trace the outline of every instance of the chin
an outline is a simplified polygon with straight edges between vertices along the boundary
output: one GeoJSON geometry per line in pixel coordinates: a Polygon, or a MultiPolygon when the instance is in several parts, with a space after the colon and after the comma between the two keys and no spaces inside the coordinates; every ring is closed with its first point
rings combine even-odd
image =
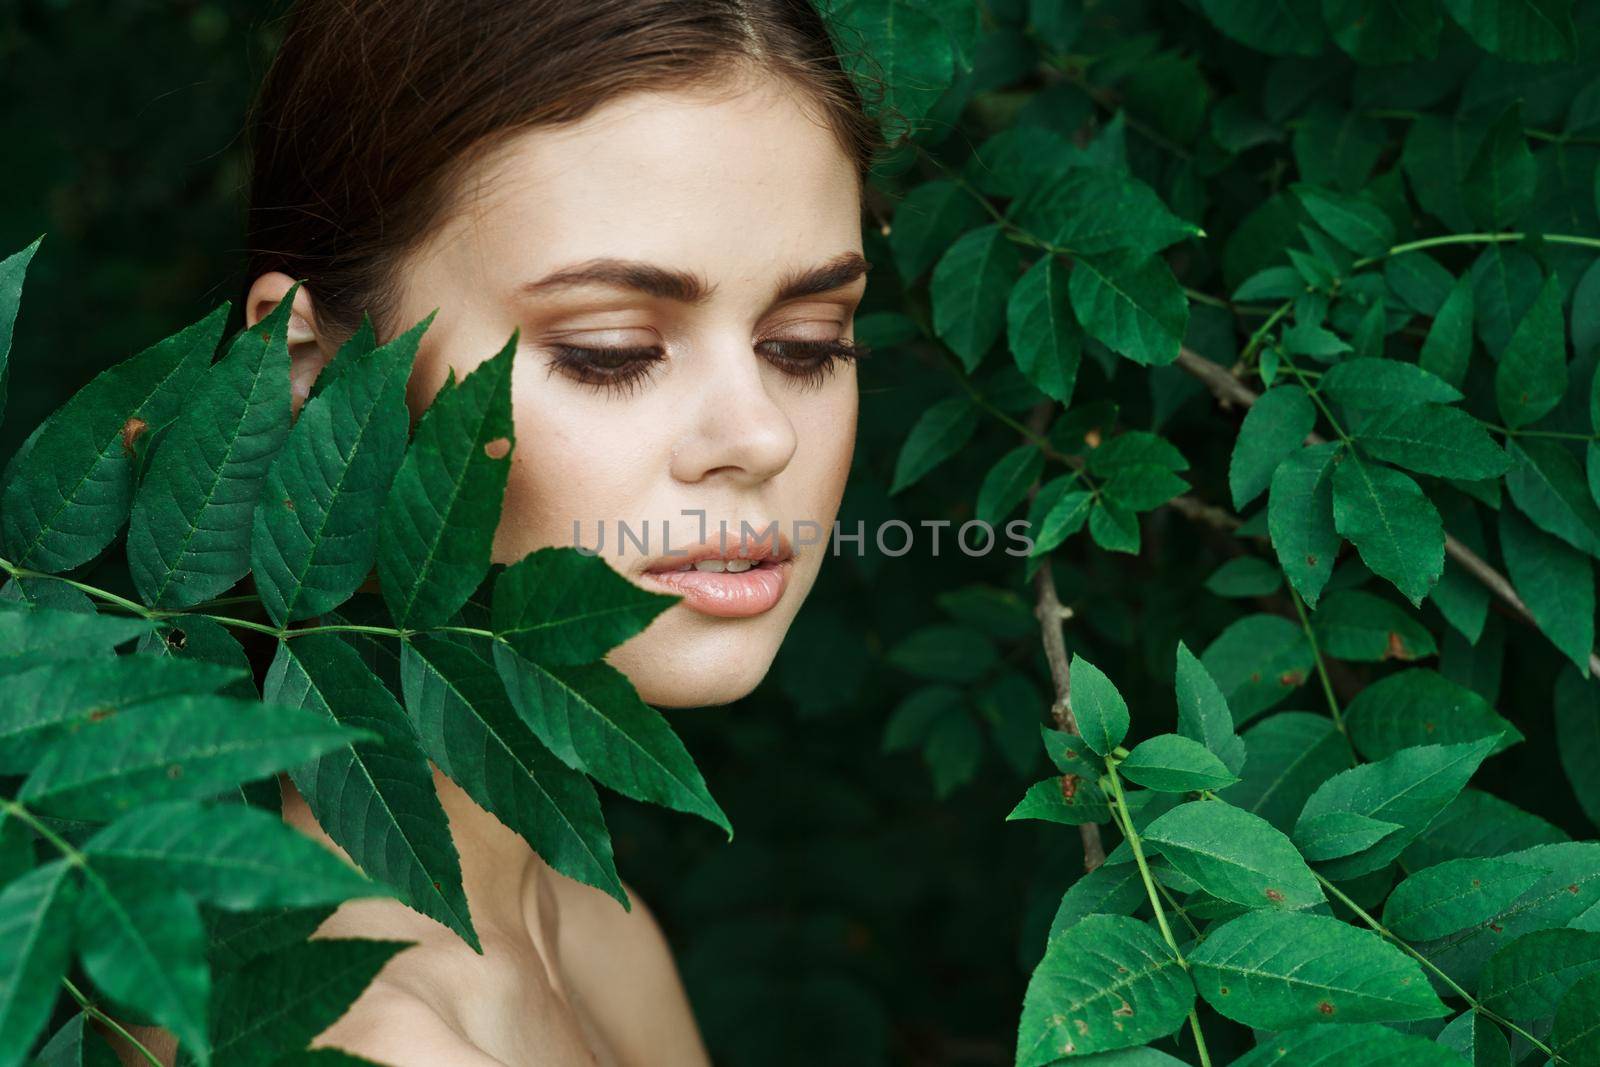
{"type": "Polygon", "coordinates": [[[768,673],[792,617],[777,618],[766,616],[738,620],[709,618],[677,605],[658,617],[646,630],[612,651],[607,660],[628,677],[643,700],[652,706],[673,708],[700,707],[728,704],[749,695],[768,673]]]}

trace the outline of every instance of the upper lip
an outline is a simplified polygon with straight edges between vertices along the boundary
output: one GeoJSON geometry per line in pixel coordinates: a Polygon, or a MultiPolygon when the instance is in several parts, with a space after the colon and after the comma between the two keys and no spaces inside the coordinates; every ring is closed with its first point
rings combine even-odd
{"type": "Polygon", "coordinates": [[[793,552],[789,539],[779,530],[774,537],[766,534],[767,526],[753,526],[758,534],[742,537],[734,529],[729,529],[725,544],[715,533],[698,543],[670,547],[670,552],[647,559],[644,569],[645,573],[671,571],[709,559],[764,561],[780,562],[792,558],[793,552]]]}

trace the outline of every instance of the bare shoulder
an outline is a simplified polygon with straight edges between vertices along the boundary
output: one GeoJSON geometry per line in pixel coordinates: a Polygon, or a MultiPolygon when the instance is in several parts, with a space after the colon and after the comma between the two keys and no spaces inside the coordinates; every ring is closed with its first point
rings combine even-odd
{"type": "Polygon", "coordinates": [[[431,1004],[418,996],[382,981],[373,983],[339,1021],[317,1038],[312,1047],[340,1049],[391,1067],[435,1067],[442,1063],[455,1067],[509,1067],[503,1061],[484,1052],[455,1031],[431,1004]]]}

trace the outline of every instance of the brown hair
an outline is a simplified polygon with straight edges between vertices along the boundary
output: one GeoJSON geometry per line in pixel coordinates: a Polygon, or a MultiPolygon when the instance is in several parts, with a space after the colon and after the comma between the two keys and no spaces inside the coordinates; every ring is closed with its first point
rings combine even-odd
{"type": "Polygon", "coordinates": [[[248,219],[249,279],[277,270],[304,281],[317,301],[319,325],[336,335],[352,333],[365,310],[383,334],[395,299],[395,271],[401,257],[425,240],[451,209],[454,190],[465,169],[507,136],[528,128],[577,120],[607,100],[631,91],[680,89],[718,81],[742,65],[785,77],[810,97],[863,178],[881,142],[811,0],[298,0],[251,115],[253,170],[248,219]]]}

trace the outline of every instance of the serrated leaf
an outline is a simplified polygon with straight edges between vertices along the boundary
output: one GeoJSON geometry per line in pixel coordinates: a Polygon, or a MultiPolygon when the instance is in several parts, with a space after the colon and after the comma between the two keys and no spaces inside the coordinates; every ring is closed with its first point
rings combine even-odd
{"type": "Polygon", "coordinates": [[[1494,478],[1504,474],[1511,465],[1510,456],[1492,440],[1480,421],[1461,409],[1437,404],[1424,404],[1410,407],[1392,407],[1365,420],[1352,436],[1368,455],[1418,473],[1468,480],[1494,478]]]}
{"type": "Polygon", "coordinates": [[[1255,613],[1232,622],[1201,654],[1201,662],[1222,691],[1236,723],[1242,723],[1279,703],[1306,681],[1313,664],[1312,649],[1299,626],[1280,616],[1255,613]]]}
{"type": "Polygon", "coordinates": [[[1062,1057],[1132,1047],[1174,1031],[1180,1026],[1193,1004],[1193,988],[1172,953],[1146,924],[1122,916],[1088,915],[1053,938],[1028,983],[1018,1037],[1016,1067],[1041,1067],[1062,1057]]]}
{"type": "Polygon", "coordinates": [[[1108,677],[1096,667],[1078,655],[1074,655],[1070,668],[1072,683],[1072,704],[1082,738],[1098,755],[1105,756],[1122,743],[1130,724],[1128,708],[1122,697],[1108,677]]]}
{"type": "Polygon", "coordinates": [[[1071,774],[1061,774],[1032,784],[1017,805],[1005,816],[1006,821],[1038,820],[1070,825],[1089,823],[1103,823],[1111,821],[1111,812],[1106,796],[1093,779],[1071,774]]]}
{"type": "Polygon", "coordinates": [[[113,648],[151,631],[152,622],[141,618],[108,616],[47,608],[30,608],[0,601],[0,677],[9,677],[46,663],[83,661],[109,657],[113,648]]]}
{"type": "Polygon", "coordinates": [[[1363,688],[1345,708],[1345,724],[1358,751],[1368,760],[1381,760],[1405,748],[1427,744],[1451,744],[1498,737],[1493,752],[1499,752],[1523,739],[1522,733],[1501,715],[1480,695],[1431,670],[1409,669],[1390,675],[1363,688]]]}
{"type": "Polygon", "coordinates": [[[1578,980],[1600,972],[1600,932],[1569,929],[1549,929],[1525,934],[1501,948],[1487,962],[1479,982],[1479,995],[1486,1008],[1523,1023],[1554,1015],[1563,996],[1578,980]]]}
{"type": "Polygon", "coordinates": [[[384,890],[274,814],[237,804],[202,805],[189,800],[146,805],[133,810],[90,838],[81,848],[100,871],[139,866],[159,870],[201,902],[232,910],[336,904],[352,898],[385,895],[384,890]]]}
{"type": "Polygon", "coordinates": [[[346,601],[367,577],[376,560],[379,525],[391,484],[403,460],[410,419],[404,397],[418,345],[433,316],[365,357],[305,407],[269,470],[253,517],[251,563],[258,593],[269,615],[280,625],[326,612],[346,601]]]}
{"type": "Polygon", "coordinates": [[[1251,556],[1240,556],[1225,562],[1206,579],[1205,589],[1219,596],[1233,598],[1247,598],[1270,595],[1282,587],[1283,581],[1281,570],[1265,560],[1251,556]]]}
{"type": "Polygon", "coordinates": [[[73,945],[73,913],[80,885],[76,868],[65,860],[56,860],[19,877],[0,890],[0,1065],[11,1067],[24,1063],[33,1041],[48,1023],[61,978],[65,977],[73,945]]]}
{"type": "Polygon", "coordinates": [[[1324,374],[1318,385],[1318,391],[1323,397],[1336,403],[1350,415],[1361,417],[1409,405],[1429,403],[1448,404],[1461,399],[1463,395],[1453,386],[1415,364],[1374,357],[1356,357],[1336,364],[1324,374]]]}
{"type": "Polygon", "coordinates": [[[1600,555],[1600,510],[1586,483],[1585,474],[1572,454],[1558,441],[1542,439],[1511,441],[1508,448],[1513,465],[1506,477],[1506,487],[1519,510],[1539,528],[1560,538],[1580,551],[1592,555],[1600,555]]]}
{"type": "Polygon", "coordinates": [[[1234,508],[1240,510],[1269,486],[1280,463],[1299,449],[1316,424],[1316,409],[1304,389],[1296,385],[1278,385],[1268,390],[1251,406],[1244,419],[1230,459],[1228,478],[1234,508]]]}
{"type": "Polygon", "coordinates": [[[1278,1030],[1334,1019],[1348,1023],[1417,1021],[1447,1014],[1417,963],[1374,934],[1326,916],[1293,911],[1257,910],[1216,927],[1188,957],[1197,988],[1204,999],[1226,1017],[1253,1027],[1278,1030]]]}
{"type": "Polygon", "coordinates": [[[1469,1010],[1450,1022],[1436,1039],[1436,1045],[1458,1052],[1463,1060],[1472,1067],[1512,1067],[1510,1048],[1506,1037],[1499,1026],[1478,1012],[1469,1010]]]}
{"type": "Polygon", "coordinates": [[[471,649],[438,639],[424,638],[409,642],[402,647],[402,678],[406,705],[417,725],[422,747],[445,774],[508,827],[521,835],[546,863],[566,876],[604,890],[627,909],[631,906],[615,870],[611,842],[595,791],[585,776],[572,770],[550,754],[517,715],[495,675],[495,667],[471,649]]]}
{"type": "Polygon", "coordinates": [[[1063,895],[1051,923],[1049,939],[1053,940],[1064,931],[1089,915],[1102,914],[1129,916],[1148,900],[1140,871],[1134,863],[1103,865],[1087,872],[1070,886],[1063,895]]]}
{"type": "Polygon", "coordinates": [[[1068,284],[1074,312],[1087,333],[1117,353],[1137,363],[1158,367],[1176,361],[1188,321],[1188,302],[1167,264],[1159,258],[1120,253],[1077,259],[1068,284]]]}
{"type": "Polygon", "coordinates": [[[925,410],[913,426],[897,457],[890,493],[897,493],[914,484],[939,465],[962,449],[977,428],[979,411],[966,395],[942,400],[925,410]]]}
{"type": "Polygon", "coordinates": [[[1600,827],[1600,703],[1594,679],[1585,679],[1574,667],[1565,666],[1557,677],[1554,693],[1554,705],[1557,748],[1560,761],[1580,806],[1591,823],[1600,827]]]}
{"type": "Polygon", "coordinates": [[[1233,716],[1217,682],[1183,641],[1179,641],[1176,650],[1175,683],[1178,734],[1198,742],[1217,755],[1230,774],[1238,775],[1246,761],[1246,744],[1235,732],[1233,716]]]}
{"type": "Polygon", "coordinates": [[[517,713],[543,744],[570,768],[587,773],[606,786],[630,797],[702,817],[733,835],[728,819],[711,795],[691,756],[661,714],[641,701],[626,677],[606,663],[571,666],[548,665],[527,659],[506,643],[495,643],[494,662],[517,713]]]}
{"type": "Polygon", "coordinates": [[[1556,407],[1565,392],[1567,382],[1564,326],[1561,313],[1562,291],[1558,278],[1552,274],[1544,283],[1533,303],[1519,323],[1500,357],[1495,374],[1495,393],[1498,409],[1507,426],[1516,429],[1535,422],[1556,407]]]}
{"type": "Polygon", "coordinates": [[[104,821],[140,805],[162,800],[207,797],[244,782],[255,780],[348,744],[355,733],[298,710],[216,696],[182,696],[160,701],[83,725],[45,752],[17,795],[31,807],[67,818],[104,821]]]}
{"type": "Polygon", "coordinates": [[[515,440],[510,383],[517,341],[515,337],[495,356],[483,362],[458,384],[448,381],[422,415],[383,509],[378,535],[377,564],[381,590],[397,626],[417,628],[443,623],[466,601],[488,572],[515,440]]]}
{"type": "Polygon", "coordinates": [[[1030,555],[1036,557],[1049,552],[1081,530],[1089,518],[1097,499],[1094,493],[1084,490],[1074,490],[1061,494],[1030,528],[1035,531],[1030,555]]]}
{"type": "Polygon", "coordinates": [[[1221,801],[1184,803],[1153,820],[1143,831],[1144,837],[1160,846],[1162,858],[1212,896],[1251,908],[1302,909],[1324,901],[1320,886],[1289,838],[1259,817],[1221,801]]]}
{"type": "Polygon", "coordinates": [[[50,572],[65,571],[92,560],[109,544],[128,517],[134,496],[136,443],[141,436],[171,420],[201,378],[222,333],[229,306],[223,305],[194,325],[103,372],[76,393],[44,423],[32,445],[7,468],[5,488],[0,493],[0,529],[7,558],[18,565],[50,572]]]}
{"type": "Polygon", "coordinates": [[[1474,291],[1471,275],[1463,275],[1453,286],[1434,318],[1420,352],[1419,366],[1451,385],[1458,388],[1464,383],[1471,353],[1475,312],[1474,291]]]}
{"type": "Polygon", "coordinates": [[[128,534],[128,564],[135,585],[145,603],[166,608],[188,607],[223,593],[249,570],[252,516],[270,465],[290,432],[289,358],[286,331],[294,294],[292,290],[264,320],[235,338],[224,357],[209,370],[167,432],[134,499],[128,534]]]}
{"type": "Polygon", "coordinates": [[[829,6],[829,22],[840,44],[840,54],[851,77],[882,87],[867,103],[868,112],[885,126],[885,137],[891,144],[908,136],[915,130],[955,75],[955,60],[949,31],[931,14],[906,0],[844,0],[829,6]]]}
{"type": "Polygon", "coordinates": [[[1185,792],[1222,788],[1239,780],[1220,759],[1200,742],[1175,734],[1161,734],[1139,743],[1118,766],[1121,773],[1135,783],[1160,792],[1185,792]]]}
{"type": "Polygon", "coordinates": [[[1444,529],[1437,510],[1411,478],[1395,470],[1363,460],[1357,454],[1347,454],[1333,471],[1333,509],[1335,529],[1355,546],[1363,561],[1376,574],[1389,580],[1417,606],[1442,574],[1444,558],[1444,529]]]}
{"type": "Polygon", "coordinates": [[[936,264],[930,283],[934,331],[957,355],[968,372],[972,372],[1007,325],[1007,300],[1020,270],[1020,254],[998,223],[970,231],[951,245],[936,264]]]}
{"type": "Polygon", "coordinates": [[[1394,242],[1394,225],[1378,205],[1369,200],[1310,185],[1301,185],[1293,188],[1299,200],[1319,226],[1352,252],[1364,257],[1383,256],[1394,242]]]}
{"type": "Polygon", "coordinates": [[[1340,540],[1335,528],[1333,506],[1333,473],[1342,445],[1333,441],[1293,451],[1272,473],[1267,515],[1269,532],[1275,553],[1290,583],[1310,606],[1316,607],[1322,590],[1331,576],[1340,540]]]}
{"type": "Polygon", "coordinates": [[[1064,405],[1070,402],[1077,376],[1083,340],[1081,330],[1069,306],[1067,272],[1054,255],[1045,255],[1032,265],[1012,287],[1006,308],[1007,341],[1018,369],[1045,394],[1064,405]]]}
{"type": "Polygon", "coordinates": [[[1436,53],[1443,22],[1442,14],[1433,0],[1323,0],[1323,11],[1331,34],[1340,48],[1362,64],[1379,65],[1399,64],[1422,59],[1432,59],[1436,53]]]}
{"type": "Polygon", "coordinates": [[[1126,505],[1103,496],[1097,496],[1089,514],[1088,523],[1091,539],[1104,550],[1137,554],[1140,548],[1141,539],[1137,513],[1126,505]]]}
{"type": "Polygon", "coordinates": [[[0,262],[0,416],[3,416],[10,354],[15,322],[18,315],[22,290],[27,269],[42,240],[42,235],[30,245],[0,262]]]}
{"type": "Polygon", "coordinates": [[[215,1056],[230,1067],[272,1067],[282,1054],[298,1052],[339,1019],[393,956],[410,946],[410,942],[361,939],[318,939],[287,947],[226,976],[217,987],[210,1028],[215,1056]]]}
{"type": "Polygon", "coordinates": [[[1024,497],[1043,472],[1044,454],[1032,443],[1019,446],[1007,453],[990,469],[979,489],[974,510],[974,517],[993,526],[1001,523],[1024,497]]]}
{"type": "Polygon", "coordinates": [[[1230,1067],[1347,1067],[1360,1063],[1361,1067],[1473,1067],[1456,1053],[1420,1035],[1403,1033],[1382,1024],[1356,1024],[1322,1023],[1271,1035],[1243,1057],[1233,1062],[1230,1067]]]}
{"type": "Polygon", "coordinates": [[[888,240],[897,271],[908,284],[917,281],[955,241],[961,234],[981,224],[986,217],[979,201],[953,181],[939,179],[916,186],[896,207],[888,240]]]}
{"type": "Polygon", "coordinates": [[[1591,558],[1536,528],[1507,506],[1501,510],[1499,524],[1502,551],[1510,581],[1545,636],[1587,676],[1594,639],[1595,599],[1591,558]]]}
{"type": "Polygon", "coordinates": [[[1353,812],[1330,812],[1304,820],[1295,827],[1294,843],[1307,861],[1320,862],[1354,854],[1375,845],[1400,828],[1398,824],[1370,818],[1353,812]]]}
{"type": "Polygon", "coordinates": [[[1484,858],[1466,858],[1443,862],[1410,875],[1395,888],[1384,905],[1383,923],[1398,935],[1409,940],[1428,940],[1443,937],[1494,917],[1544,877],[1546,870],[1507,860],[1484,858]]]}
{"type": "Polygon", "coordinates": [[[974,682],[996,663],[998,657],[993,645],[984,634],[969,626],[937,624],[919,628],[890,648],[886,657],[889,663],[920,678],[960,682],[974,682]]]}
{"type": "Polygon", "coordinates": [[[1437,651],[1434,639],[1420,623],[1391,601],[1360,590],[1337,590],[1326,598],[1311,617],[1313,632],[1323,653],[1334,658],[1352,661],[1378,662],[1390,659],[1406,661],[1433,656],[1437,651]]]}
{"type": "Polygon", "coordinates": [[[492,610],[492,627],[497,636],[524,657],[546,665],[578,664],[599,661],[606,652],[642,631],[657,616],[677,602],[677,597],[645,590],[628,581],[600,557],[569,548],[543,548],[504,570],[495,581],[492,610]]]}
{"type": "Polygon", "coordinates": [[[1445,6],[1451,15],[1484,50],[1511,60],[1526,62],[1546,62],[1571,57],[1576,47],[1570,0],[1503,0],[1491,3],[1484,0],[1446,0],[1445,6]]]}
{"type": "Polygon", "coordinates": [[[1513,104],[1489,129],[1467,169],[1462,195],[1469,216],[1476,226],[1489,230],[1513,229],[1531,204],[1537,184],[1537,169],[1532,154],[1527,145],[1520,105],[1513,104]]]}
{"type": "Polygon", "coordinates": [[[80,1012],[59,1028],[32,1062],[31,1067],[120,1067],[117,1056],[89,1023],[89,1015],[80,1012]]]}
{"type": "Polygon", "coordinates": [[[1589,975],[1574,983],[1560,1001],[1555,1016],[1551,1040],[1557,1053],[1571,1063],[1591,1062],[1600,1056],[1600,977],[1589,975]]]}
{"type": "Polygon", "coordinates": [[[433,774],[405,712],[350,646],[333,634],[313,634],[280,643],[263,687],[266,701],[301,709],[373,736],[292,768],[290,774],[320,825],[366,874],[393,888],[402,902],[453,929],[476,950],[479,946],[463,889],[459,860],[447,818],[434,787],[433,774]]]}
{"type": "Polygon", "coordinates": [[[1258,51],[1277,56],[1316,56],[1324,50],[1328,39],[1319,4],[1314,0],[1245,0],[1202,0],[1201,6],[1209,20],[1223,33],[1258,51]]]}
{"type": "Polygon", "coordinates": [[[1378,869],[1393,860],[1456,796],[1497,743],[1493,738],[1461,744],[1418,746],[1404,749],[1380,761],[1361,765],[1328,778],[1307,800],[1296,825],[1330,812],[1354,812],[1377,820],[1397,823],[1402,829],[1362,852],[1325,864],[1326,877],[1344,881],[1378,869]]]}
{"type": "Polygon", "coordinates": [[[1139,257],[1149,257],[1172,244],[1200,234],[1199,227],[1176,216],[1150,187],[1122,171],[1098,167],[1075,167],[1060,173],[1012,212],[1018,224],[1045,241],[1076,256],[1098,256],[1124,252],[1139,257]]]}

